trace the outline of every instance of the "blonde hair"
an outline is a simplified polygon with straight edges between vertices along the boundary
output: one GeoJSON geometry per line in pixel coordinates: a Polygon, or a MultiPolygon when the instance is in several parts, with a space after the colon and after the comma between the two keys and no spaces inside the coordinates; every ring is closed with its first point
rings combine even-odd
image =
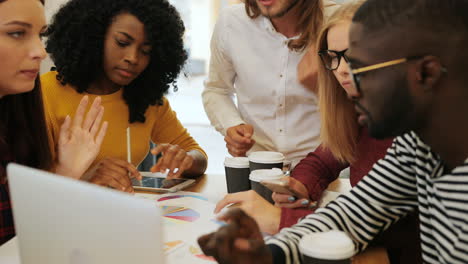
{"type": "MultiPolygon", "coordinates": [[[[293,50],[300,51],[304,50],[310,43],[316,40],[318,34],[317,34],[323,23],[324,18],[323,5],[323,0],[297,0],[300,2],[297,3],[299,12],[298,29],[301,34],[299,38],[295,39],[289,41],[288,45],[289,49],[293,50]]],[[[244,0],[245,4],[245,8],[248,16],[253,19],[261,15],[261,12],[255,0],[244,0]]]]}
{"type": "MultiPolygon", "coordinates": [[[[342,162],[353,163],[356,159],[356,150],[359,131],[359,126],[357,122],[357,116],[354,108],[354,104],[349,100],[345,91],[337,80],[332,71],[326,69],[321,61],[318,61],[318,84],[319,106],[322,124],[321,129],[321,135],[322,145],[330,150],[336,159],[342,162]]],[[[318,36],[316,48],[319,50],[324,50],[328,48],[327,37],[329,30],[336,25],[347,22],[351,22],[353,15],[365,0],[358,0],[345,3],[333,13],[325,23],[318,36]]]]}

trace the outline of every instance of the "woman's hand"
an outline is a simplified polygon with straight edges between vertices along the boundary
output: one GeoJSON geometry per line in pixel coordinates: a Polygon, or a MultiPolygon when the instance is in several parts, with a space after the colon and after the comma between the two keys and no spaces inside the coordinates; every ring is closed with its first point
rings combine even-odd
{"type": "Polygon", "coordinates": [[[88,96],[84,96],[78,106],[73,121],[68,115],[61,127],[59,137],[57,149],[58,149],[58,162],[56,168],[56,173],[62,175],[74,178],[79,179],[89,167],[95,159],[98,154],[105,135],[107,130],[108,123],[104,121],[101,125],[104,109],[101,105],[101,100],[98,96],[94,101],[88,112],[86,114],[86,108],[88,104],[88,96]]]}
{"type": "Polygon", "coordinates": [[[178,145],[164,144],[159,144],[158,146],[151,150],[152,155],[157,155],[161,153],[162,155],[157,162],[151,169],[152,172],[158,172],[165,173],[169,170],[166,178],[180,178],[183,172],[191,168],[195,159],[191,155],[178,145]]]}
{"type": "Polygon", "coordinates": [[[218,202],[215,209],[215,213],[219,213],[223,208],[230,204],[234,204],[234,207],[238,207],[244,211],[257,222],[259,226],[261,231],[271,234],[276,234],[278,231],[280,222],[281,214],[281,209],[273,205],[267,201],[257,193],[251,189],[250,191],[240,192],[229,194],[226,195],[222,200],[218,202]]]}
{"type": "Polygon", "coordinates": [[[288,177],[283,180],[287,182],[288,189],[296,195],[285,194],[274,192],[272,196],[275,203],[275,206],[279,207],[290,208],[297,208],[304,207],[309,208],[314,207],[318,204],[314,201],[310,201],[308,191],[304,184],[297,180],[291,177],[288,177]]]}
{"type": "Polygon", "coordinates": [[[131,178],[142,179],[141,175],[135,166],[127,162],[127,161],[114,158],[105,158],[97,163],[86,175],[90,178],[89,182],[121,191],[130,193],[134,192],[131,180],[131,178]]]}

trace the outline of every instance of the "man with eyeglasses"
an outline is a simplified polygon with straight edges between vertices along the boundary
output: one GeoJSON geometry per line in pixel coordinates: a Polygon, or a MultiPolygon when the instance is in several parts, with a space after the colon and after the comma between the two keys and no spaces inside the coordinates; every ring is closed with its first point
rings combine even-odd
{"type": "Polygon", "coordinates": [[[232,210],[223,217],[229,224],[214,233],[201,237],[199,243],[206,254],[214,256],[222,263],[300,263],[298,243],[303,236],[311,233],[338,230],[346,232],[356,245],[356,253],[360,252],[379,234],[411,211],[419,208],[422,256],[424,263],[466,263],[468,259],[468,76],[465,72],[468,65],[468,53],[464,48],[468,42],[468,0],[368,0],[355,14],[350,32],[350,48],[346,54],[354,80],[354,90],[352,96],[359,114],[359,123],[368,126],[370,134],[377,138],[398,136],[384,158],[375,164],[367,176],[350,192],[300,221],[297,225],[283,230],[265,243],[254,221],[240,210],[232,210]]]}

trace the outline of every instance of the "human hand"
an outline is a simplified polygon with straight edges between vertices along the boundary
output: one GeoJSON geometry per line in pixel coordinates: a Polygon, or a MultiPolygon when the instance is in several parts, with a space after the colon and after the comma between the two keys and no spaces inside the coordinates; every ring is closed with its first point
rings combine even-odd
{"type": "Polygon", "coordinates": [[[293,196],[289,194],[275,192],[272,194],[272,198],[275,202],[275,206],[279,207],[290,208],[297,208],[301,207],[312,208],[317,205],[317,201],[310,201],[308,191],[304,184],[297,180],[291,177],[286,177],[282,180],[286,182],[287,188],[296,195],[293,196]]]}
{"type": "Polygon", "coordinates": [[[219,213],[223,208],[230,204],[234,204],[234,206],[241,209],[256,221],[259,225],[261,231],[270,234],[274,234],[278,232],[280,222],[281,214],[281,209],[273,205],[262,197],[256,192],[250,189],[249,191],[227,194],[222,200],[218,202],[215,209],[215,213],[219,213]]]}
{"type": "Polygon", "coordinates": [[[141,181],[142,177],[136,167],[124,160],[113,158],[105,158],[97,163],[87,174],[91,175],[89,182],[99,185],[130,193],[134,192],[131,180],[131,178],[135,178],[141,181]]]}
{"type": "Polygon", "coordinates": [[[234,126],[227,129],[225,139],[224,137],[228,151],[233,157],[246,156],[246,152],[253,146],[255,142],[252,138],[254,131],[253,127],[248,124],[242,124],[240,125],[234,126]]]}
{"type": "Polygon", "coordinates": [[[221,227],[218,231],[199,237],[198,242],[205,255],[212,256],[221,264],[269,264],[273,263],[272,256],[265,244],[261,233],[258,226],[253,218],[244,213],[241,209],[237,208],[230,210],[218,219],[228,222],[226,226],[221,227]]]}
{"type": "Polygon", "coordinates": [[[162,155],[157,162],[151,169],[152,172],[159,172],[166,173],[168,168],[169,170],[167,177],[168,179],[175,178],[180,178],[183,172],[192,167],[194,159],[191,155],[178,145],[164,144],[160,144],[151,150],[152,155],[158,155],[160,152],[162,155]]]}
{"type": "Polygon", "coordinates": [[[57,149],[58,149],[58,162],[56,168],[56,173],[77,179],[80,178],[93,162],[98,154],[105,135],[107,130],[108,123],[104,121],[101,127],[101,125],[104,109],[101,105],[101,98],[97,97],[94,101],[85,117],[86,108],[88,104],[88,96],[84,96],[78,106],[73,121],[68,115],[61,127],[59,137],[57,149]]]}

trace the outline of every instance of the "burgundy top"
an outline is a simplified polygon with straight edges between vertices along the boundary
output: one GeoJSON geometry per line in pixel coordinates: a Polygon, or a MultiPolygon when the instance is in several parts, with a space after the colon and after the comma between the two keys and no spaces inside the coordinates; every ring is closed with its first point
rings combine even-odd
{"type": "Polygon", "coordinates": [[[0,245],[6,242],[15,236],[15,232],[12,211],[7,180],[6,175],[6,166],[12,159],[8,156],[2,156],[0,159],[0,245]]]}
{"type": "MultiPolygon", "coordinates": [[[[387,149],[391,146],[393,139],[381,140],[374,139],[369,136],[366,128],[362,128],[359,137],[357,144],[357,149],[358,153],[356,162],[350,165],[347,163],[342,163],[337,160],[329,150],[319,146],[315,151],[308,154],[294,169],[291,176],[303,183],[307,187],[311,200],[318,201],[330,183],[337,179],[341,171],[350,166],[350,182],[353,187],[369,172],[373,165],[386,154],[387,149]]],[[[280,229],[291,226],[297,223],[299,219],[313,212],[313,210],[302,208],[290,209],[282,208],[280,225],[280,229]]]]}

